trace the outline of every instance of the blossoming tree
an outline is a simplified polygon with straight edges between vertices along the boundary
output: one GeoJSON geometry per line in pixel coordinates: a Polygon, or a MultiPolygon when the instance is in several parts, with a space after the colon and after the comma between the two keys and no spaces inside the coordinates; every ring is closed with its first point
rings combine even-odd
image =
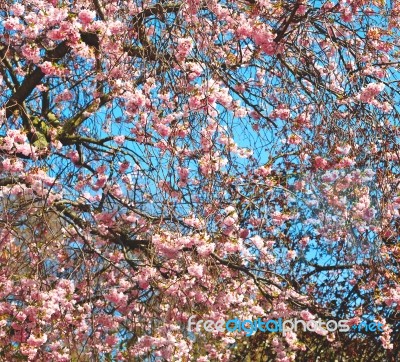
{"type": "Polygon", "coordinates": [[[331,360],[339,356],[356,361],[393,360],[399,347],[399,184],[398,80],[400,3],[379,1],[231,0],[124,1],[0,0],[0,211],[0,355],[2,360],[59,361],[149,360],[186,361],[274,360],[287,361],[331,360]],[[301,318],[307,321],[348,319],[350,327],[366,320],[383,324],[383,332],[345,334],[318,328],[315,332],[257,333],[250,337],[224,331],[190,333],[186,325],[191,315],[204,320],[301,318]]]}

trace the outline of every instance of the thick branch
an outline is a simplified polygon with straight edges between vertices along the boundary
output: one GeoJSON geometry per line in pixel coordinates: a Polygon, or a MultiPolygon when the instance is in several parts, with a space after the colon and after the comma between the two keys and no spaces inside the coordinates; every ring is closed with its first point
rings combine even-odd
{"type": "MultiPolygon", "coordinates": [[[[41,81],[45,75],[39,66],[31,74],[26,77],[21,85],[6,103],[6,118],[10,117],[15,110],[22,111],[21,106],[26,99],[32,92],[36,86],[40,84],[41,81]]],[[[67,54],[70,49],[65,40],[64,42],[60,43],[57,47],[50,51],[44,59],[44,61],[49,61],[56,62],[63,58],[67,54]]],[[[30,126],[26,124],[26,127],[29,131],[30,126]]]]}

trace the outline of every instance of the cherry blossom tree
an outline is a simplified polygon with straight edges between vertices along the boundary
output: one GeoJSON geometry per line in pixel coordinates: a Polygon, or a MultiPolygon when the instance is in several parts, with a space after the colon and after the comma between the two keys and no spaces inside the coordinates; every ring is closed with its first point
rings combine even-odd
{"type": "Polygon", "coordinates": [[[390,361],[399,356],[399,213],[400,203],[398,93],[400,3],[379,1],[231,0],[124,1],[0,0],[0,172],[0,355],[2,360],[57,361],[253,361],[304,361],[315,360],[390,361]],[[261,333],[246,337],[243,333],[187,331],[189,316],[204,320],[301,318],[305,320],[348,320],[351,327],[363,321],[382,323],[383,331],[338,333],[318,328],[315,332],[261,333]]]}

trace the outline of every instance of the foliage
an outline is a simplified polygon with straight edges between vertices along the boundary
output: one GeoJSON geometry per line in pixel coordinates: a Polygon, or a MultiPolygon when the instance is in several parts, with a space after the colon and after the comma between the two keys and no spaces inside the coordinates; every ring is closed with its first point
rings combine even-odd
{"type": "Polygon", "coordinates": [[[278,361],[339,360],[366,361],[395,359],[399,349],[399,231],[400,227],[398,91],[400,2],[396,1],[339,1],[249,0],[127,1],[0,0],[0,208],[0,355],[2,360],[85,361],[126,360],[205,361],[274,360],[278,361]],[[191,315],[214,320],[272,318],[349,319],[351,324],[375,320],[385,325],[382,333],[361,334],[332,332],[258,333],[251,337],[223,332],[190,334],[186,323],[191,315]]]}

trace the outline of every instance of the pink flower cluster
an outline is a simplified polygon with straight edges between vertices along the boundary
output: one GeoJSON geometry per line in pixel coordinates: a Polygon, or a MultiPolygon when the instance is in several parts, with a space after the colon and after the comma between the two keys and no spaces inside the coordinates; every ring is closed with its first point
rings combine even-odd
{"type": "Polygon", "coordinates": [[[85,10],[81,10],[78,15],[79,20],[80,20],[83,25],[87,25],[91,23],[94,19],[96,15],[96,13],[95,11],[85,10]]]}
{"type": "Polygon", "coordinates": [[[259,45],[263,52],[264,52],[268,55],[273,55],[275,54],[277,49],[276,44],[274,41],[275,37],[275,35],[269,30],[265,28],[261,29],[254,28],[252,34],[253,40],[258,47],[259,45]]]}
{"type": "Polygon", "coordinates": [[[77,29],[74,25],[67,21],[61,21],[58,28],[52,29],[47,32],[47,37],[52,40],[55,41],[62,41],[66,39],[72,40],[74,39],[77,41],[79,38],[79,33],[77,29]]]}
{"type": "Polygon", "coordinates": [[[17,159],[13,159],[5,158],[1,163],[1,170],[13,173],[19,173],[23,171],[24,167],[23,163],[19,160],[17,159]]]}
{"type": "Polygon", "coordinates": [[[187,185],[188,181],[189,174],[190,170],[188,168],[184,167],[178,167],[177,169],[180,179],[178,183],[178,186],[183,187],[187,185]]]}
{"type": "Polygon", "coordinates": [[[289,118],[290,116],[290,109],[285,106],[285,105],[282,104],[277,107],[277,108],[273,110],[269,116],[269,117],[273,119],[280,118],[280,119],[285,120],[289,118]]]}
{"type": "Polygon", "coordinates": [[[195,264],[188,267],[188,271],[189,275],[193,276],[197,278],[201,278],[202,277],[204,272],[203,265],[199,264],[195,264]]]}
{"type": "Polygon", "coordinates": [[[39,53],[39,49],[31,45],[24,45],[21,49],[24,57],[29,60],[36,64],[40,62],[41,58],[39,53]]]}
{"type": "Polygon", "coordinates": [[[177,42],[177,46],[175,50],[175,55],[178,61],[183,61],[189,54],[193,48],[193,43],[192,39],[188,38],[179,38],[177,42]]]}
{"type": "Polygon", "coordinates": [[[191,81],[197,78],[203,74],[203,68],[200,64],[192,62],[187,62],[186,65],[187,76],[189,81],[191,81]]]}
{"type": "Polygon", "coordinates": [[[371,103],[378,94],[382,92],[385,87],[386,86],[382,83],[371,83],[364,87],[358,97],[361,101],[367,103],[371,103]]]}
{"type": "Polygon", "coordinates": [[[20,153],[27,157],[36,158],[36,148],[28,143],[27,142],[27,136],[19,130],[13,130],[11,129],[7,131],[7,135],[3,138],[1,140],[0,146],[0,150],[6,151],[9,154],[16,154],[20,153]]]}
{"type": "Polygon", "coordinates": [[[146,102],[146,97],[142,90],[136,89],[135,92],[126,92],[124,95],[125,99],[127,100],[126,105],[126,109],[128,114],[130,115],[134,115],[138,112],[141,107],[145,106],[146,102]]]}
{"type": "Polygon", "coordinates": [[[66,89],[62,91],[55,97],[54,102],[57,103],[64,101],[69,101],[73,99],[73,93],[67,89],[66,89]]]}
{"type": "Polygon", "coordinates": [[[46,61],[39,65],[39,66],[42,71],[45,75],[52,76],[60,76],[64,75],[66,71],[65,71],[48,61],[46,61]]]}
{"type": "Polygon", "coordinates": [[[314,167],[318,169],[327,169],[329,168],[329,164],[327,160],[319,156],[316,156],[314,160],[314,167]]]}
{"type": "Polygon", "coordinates": [[[125,136],[123,135],[118,135],[120,136],[116,136],[113,138],[114,142],[116,142],[119,146],[120,144],[120,146],[124,144],[125,140],[125,136]]]}

